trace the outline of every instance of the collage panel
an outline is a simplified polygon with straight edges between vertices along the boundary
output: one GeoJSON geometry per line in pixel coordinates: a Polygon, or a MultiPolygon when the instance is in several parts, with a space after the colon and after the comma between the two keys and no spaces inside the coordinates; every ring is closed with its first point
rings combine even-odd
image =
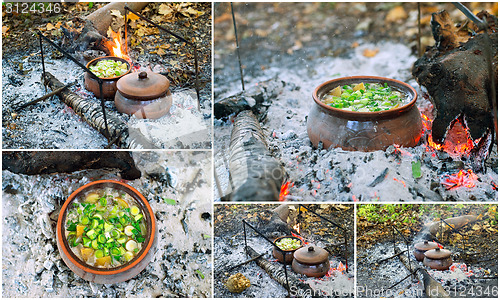
{"type": "Polygon", "coordinates": [[[102,149],[106,148],[139,149],[211,149],[212,139],[212,55],[212,2],[110,2],[3,2],[2,7],[2,42],[3,58],[2,81],[2,149],[102,149]]]}
{"type": "Polygon", "coordinates": [[[349,201],[353,202],[394,201],[498,201],[497,103],[498,77],[496,35],[498,3],[371,3],[305,3],[214,3],[214,144],[216,179],[214,189],[216,201],[349,201]],[[456,28],[449,33],[441,28],[456,28]]]}
{"type": "Polygon", "coordinates": [[[122,298],[133,297],[147,298],[166,297],[212,297],[212,203],[209,196],[211,188],[211,152],[205,151],[173,152],[169,151],[55,151],[4,151],[2,155],[2,221],[2,261],[3,297],[62,297],[66,298],[79,297],[91,298],[98,297],[122,298]]]}
{"type": "Polygon", "coordinates": [[[354,298],[354,205],[328,204],[317,205],[287,204],[214,204],[214,298],[302,298],[321,297],[330,298],[335,297],[354,298]]]}
{"type": "Polygon", "coordinates": [[[357,298],[363,298],[498,298],[498,204],[358,204],[357,209],[357,298]]]}

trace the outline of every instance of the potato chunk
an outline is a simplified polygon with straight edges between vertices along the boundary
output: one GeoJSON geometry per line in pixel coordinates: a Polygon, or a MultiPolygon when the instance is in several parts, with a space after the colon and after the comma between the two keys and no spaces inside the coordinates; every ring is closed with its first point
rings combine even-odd
{"type": "Polygon", "coordinates": [[[94,253],[94,250],[91,248],[82,248],[81,251],[81,255],[84,260],[87,261],[91,258],[94,253]]]}

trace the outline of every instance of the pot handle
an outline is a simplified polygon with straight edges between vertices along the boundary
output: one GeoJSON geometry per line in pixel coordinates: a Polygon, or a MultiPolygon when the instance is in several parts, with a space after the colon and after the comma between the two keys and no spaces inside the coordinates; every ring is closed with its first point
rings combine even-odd
{"type": "Polygon", "coordinates": [[[149,78],[147,76],[147,72],[143,71],[138,74],[139,79],[145,79],[149,78]]]}

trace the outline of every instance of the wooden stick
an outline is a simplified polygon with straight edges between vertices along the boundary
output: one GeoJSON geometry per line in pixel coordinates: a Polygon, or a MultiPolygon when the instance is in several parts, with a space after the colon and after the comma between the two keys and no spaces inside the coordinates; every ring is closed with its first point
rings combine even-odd
{"type": "Polygon", "coordinates": [[[21,105],[15,109],[14,110],[18,112],[24,108],[26,107],[37,103],[53,96],[61,92],[65,89],[77,83],[74,81],[49,93],[36,99],[21,105]]]}
{"type": "Polygon", "coordinates": [[[256,260],[260,258],[264,255],[264,253],[259,255],[258,256],[245,261],[237,265],[233,266],[228,269],[228,271],[230,271],[236,268],[251,262],[256,260]]]}

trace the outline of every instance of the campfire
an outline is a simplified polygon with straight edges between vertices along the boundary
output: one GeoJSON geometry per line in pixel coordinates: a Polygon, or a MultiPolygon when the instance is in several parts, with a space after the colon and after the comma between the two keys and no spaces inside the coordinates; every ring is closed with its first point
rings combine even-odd
{"type": "MultiPolygon", "coordinates": [[[[10,52],[8,56],[11,61],[26,58],[23,65],[32,69],[13,83],[21,87],[18,95],[4,84],[4,114],[10,123],[8,136],[3,140],[13,148],[161,148],[210,148],[210,108],[206,101],[210,93],[209,86],[205,89],[207,78],[203,78],[210,54],[197,43],[208,39],[209,35],[204,34],[204,39],[199,39],[193,31],[182,28],[182,35],[176,26],[165,28],[163,24],[150,20],[151,14],[143,10],[147,3],[131,3],[125,8],[124,3],[111,3],[107,5],[96,4],[101,7],[85,18],[61,21],[55,28],[52,24],[43,24],[36,28],[36,40],[30,41],[35,49],[27,56],[23,53],[10,52]],[[138,39],[155,41],[146,48],[139,46],[138,39]],[[120,75],[122,61],[131,70],[120,75]],[[116,78],[103,75],[104,71],[113,73],[116,78]],[[126,76],[133,76],[136,81],[125,81],[126,76]],[[34,85],[43,75],[42,85],[34,85]],[[85,73],[85,88],[80,77],[85,73]],[[31,96],[41,93],[42,97],[35,99],[31,96]],[[95,75],[96,70],[103,70],[103,74],[95,75]],[[41,121],[33,123],[32,117],[41,121]],[[61,103],[50,99],[60,99],[61,103]],[[163,48],[168,41],[168,48],[163,48]]],[[[17,78],[16,70],[3,68],[3,78],[17,78]]],[[[192,21],[205,33],[205,26],[201,20],[192,21]]],[[[193,8],[196,4],[189,4],[197,16],[205,14],[193,8]]],[[[206,16],[211,15],[208,9],[206,16]]]]}
{"type": "Polygon", "coordinates": [[[230,214],[223,205],[216,205],[216,217],[219,221],[215,228],[215,281],[217,297],[233,297],[238,294],[249,296],[258,294],[262,297],[283,297],[287,295],[294,297],[339,297],[352,296],[353,288],[350,227],[341,227],[336,223],[342,220],[343,224],[352,224],[349,220],[353,207],[339,207],[335,209],[335,205],[319,206],[265,205],[239,206],[232,209],[230,214]],[[242,220],[242,226],[230,229],[224,224],[240,217],[244,210],[248,212],[256,212],[257,220],[247,217],[242,220]],[[295,240],[300,248],[279,248],[295,240]],[[332,211],[343,211],[337,215],[332,211]],[[234,235],[233,231],[237,229],[238,233],[234,235]]]}

